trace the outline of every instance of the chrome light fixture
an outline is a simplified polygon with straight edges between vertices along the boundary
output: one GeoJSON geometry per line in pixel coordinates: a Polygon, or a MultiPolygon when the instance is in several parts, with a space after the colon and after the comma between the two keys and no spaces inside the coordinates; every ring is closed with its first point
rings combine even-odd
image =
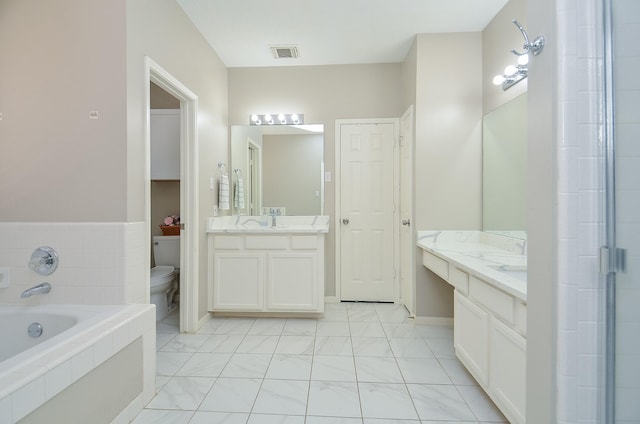
{"type": "Polygon", "coordinates": [[[538,36],[531,43],[526,31],[516,19],[512,19],[512,23],[518,28],[524,37],[523,49],[522,53],[513,48],[511,52],[518,57],[516,66],[512,65],[507,66],[502,75],[496,75],[493,80],[494,85],[501,85],[504,91],[521,81],[527,77],[528,69],[529,54],[536,56],[543,50],[545,42],[544,36],[538,36]]]}
{"type": "Polygon", "coordinates": [[[304,124],[304,114],[281,114],[265,114],[261,115],[255,114],[250,115],[250,125],[299,125],[304,124]]]}

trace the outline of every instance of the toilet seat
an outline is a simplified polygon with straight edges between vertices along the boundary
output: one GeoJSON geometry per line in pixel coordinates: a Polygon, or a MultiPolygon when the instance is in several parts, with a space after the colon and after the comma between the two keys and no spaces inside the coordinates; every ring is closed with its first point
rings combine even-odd
{"type": "Polygon", "coordinates": [[[153,287],[172,282],[175,276],[175,268],[172,266],[157,266],[152,268],[150,272],[150,286],[153,287]]]}

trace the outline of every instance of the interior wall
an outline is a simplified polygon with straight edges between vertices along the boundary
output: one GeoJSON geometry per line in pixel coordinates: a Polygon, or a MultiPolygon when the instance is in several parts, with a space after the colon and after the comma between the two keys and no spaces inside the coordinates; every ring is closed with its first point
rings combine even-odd
{"type": "Polygon", "coordinates": [[[125,0],[116,0],[108,2],[76,0],[45,2],[35,0],[2,0],[0,5],[0,110],[3,116],[0,127],[0,222],[106,222],[125,221],[127,217],[126,82],[125,0]],[[96,120],[91,118],[90,112],[97,112],[96,120]]]}
{"type": "MultiPolygon", "coordinates": [[[[416,120],[415,143],[415,229],[434,230],[481,230],[482,182],[481,160],[482,156],[482,73],[477,71],[482,68],[482,35],[479,31],[470,33],[418,34],[416,44],[416,101],[415,114],[416,120]]],[[[453,288],[423,266],[421,259],[421,249],[416,248],[416,312],[417,316],[440,317],[453,317],[453,288]]]]}
{"type": "Polygon", "coordinates": [[[483,55],[482,67],[483,81],[483,114],[487,114],[503,104],[527,91],[528,79],[523,80],[505,91],[499,86],[495,86],[492,81],[495,75],[503,74],[506,65],[517,65],[517,56],[509,51],[514,48],[521,52],[524,39],[521,33],[515,25],[510,22],[516,18],[526,30],[527,28],[527,14],[526,10],[527,0],[510,0],[505,5],[484,29],[482,33],[483,55]]]}
{"type": "MultiPolygon", "coordinates": [[[[325,183],[325,214],[330,215],[333,223],[335,204],[335,180],[333,179],[335,167],[335,119],[399,117],[402,112],[401,103],[401,64],[371,64],[364,65],[307,66],[295,67],[229,68],[229,124],[234,125],[247,125],[251,113],[303,113],[307,124],[319,123],[325,125],[324,142],[325,171],[331,173],[332,181],[325,183]]],[[[335,262],[334,258],[335,246],[335,229],[331,228],[326,238],[325,295],[335,296],[335,262]]]]}
{"type": "MultiPolygon", "coordinates": [[[[526,423],[556,423],[557,382],[556,377],[556,324],[557,244],[558,237],[556,221],[557,213],[557,138],[556,119],[558,115],[556,82],[558,77],[557,68],[558,49],[563,48],[553,43],[547,43],[543,52],[529,63],[528,99],[529,117],[535,117],[535,124],[528,126],[527,177],[527,228],[536,230],[528,232],[528,241],[527,336],[527,399],[526,423]]],[[[538,0],[529,2],[527,9],[528,29],[532,34],[544,34],[548,41],[556,39],[556,0],[538,0]]]]}

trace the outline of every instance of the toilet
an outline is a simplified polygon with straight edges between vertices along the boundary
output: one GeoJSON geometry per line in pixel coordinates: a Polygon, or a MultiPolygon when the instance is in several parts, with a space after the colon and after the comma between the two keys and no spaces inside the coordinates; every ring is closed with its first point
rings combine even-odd
{"type": "Polygon", "coordinates": [[[151,269],[150,274],[150,302],[156,305],[156,321],[159,321],[166,317],[176,306],[172,299],[178,288],[180,257],[180,236],[153,236],[153,253],[156,266],[151,269]]]}

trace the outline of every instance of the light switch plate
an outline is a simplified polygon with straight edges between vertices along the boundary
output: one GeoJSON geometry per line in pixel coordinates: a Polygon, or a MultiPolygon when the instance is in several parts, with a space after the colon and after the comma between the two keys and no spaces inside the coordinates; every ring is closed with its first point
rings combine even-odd
{"type": "Polygon", "coordinates": [[[0,288],[5,288],[9,287],[10,283],[10,268],[8,267],[0,267],[0,288]]]}

